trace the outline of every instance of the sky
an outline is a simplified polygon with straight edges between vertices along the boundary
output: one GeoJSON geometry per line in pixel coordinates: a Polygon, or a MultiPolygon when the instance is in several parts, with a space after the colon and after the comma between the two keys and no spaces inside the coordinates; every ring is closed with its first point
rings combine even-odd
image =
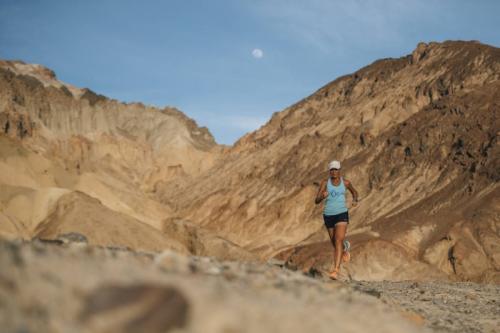
{"type": "Polygon", "coordinates": [[[257,129],[269,120],[273,112],[280,111],[311,94],[339,76],[351,73],[381,58],[398,57],[411,53],[419,42],[454,40],[476,40],[500,47],[500,1],[420,0],[371,0],[303,0],[148,0],[84,0],[0,0],[0,58],[41,64],[54,70],[60,80],[81,87],[87,87],[98,93],[125,102],[138,102],[159,107],[171,106],[177,108],[196,121],[198,125],[208,127],[218,143],[231,144],[246,133],[257,129]]]}

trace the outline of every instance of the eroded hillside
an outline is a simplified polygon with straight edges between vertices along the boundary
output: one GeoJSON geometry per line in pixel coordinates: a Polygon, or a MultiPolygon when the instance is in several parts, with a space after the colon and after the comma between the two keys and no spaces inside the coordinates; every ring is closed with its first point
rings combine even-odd
{"type": "Polygon", "coordinates": [[[6,238],[55,238],[70,231],[86,235],[92,244],[124,246],[136,249],[160,250],[170,248],[186,253],[227,255],[227,251],[218,253],[200,243],[200,239],[211,244],[238,249],[235,245],[228,244],[207,232],[191,232],[198,238],[186,240],[185,231],[161,233],[162,221],[173,214],[172,206],[156,201],[152,194],[158,183],[167,183],[173,179],[195,175],[210,167],[220,154],[224,146],[217,145],[207,128],[201,127],[177,109],[168,107],[160,109],[137,103],[124,104],[95,93],[88,89],[81,89],[57,80],[54,72],[42,66],[15,61],[0,61],[0,209],[0,235],[6,238]],[[183,244],[176,239],[185,239],[183,244]]]}
{"type": "Polygon", "coordinates": [[[354,258],[349,271],[352,277],[365,279],[450,278],[499,281],[499,231],[500,225],[498,196],[499,160],[498,136],[500,129],[498,118],[500,98],[500,49],[475,42],[450,42],[419,44],[412,54],[396,59],[382,59],[352,74],[337,79],[298,103],[274,115],[266,125],[240,139],[211,170],[192,179],[181,179],[164,186],[159,192],[160,199],[176,207],[176,214],[217,232],[234,242],[264,257],[279,255],[306,268],[314,265],[325,269],[331,259],[331,250],[322,224],[321,207],[313,204],[318,183],[327,176],[327,162],[333,159],[343,160],[345,177],[352,181],[361,194],[361,204],[352,210],[349,234],[354,240],[354,258]]]}

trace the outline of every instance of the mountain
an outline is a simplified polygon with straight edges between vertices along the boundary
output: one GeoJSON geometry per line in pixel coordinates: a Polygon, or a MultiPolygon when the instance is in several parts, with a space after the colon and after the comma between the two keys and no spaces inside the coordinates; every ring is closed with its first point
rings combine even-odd
{"type": "Polygon", "coordinates": [[[353,259],[346,270],[354,279],[450,279],[500,282],[500,211],[499,192],[500,166],[499,159],[500,49],[476,42],[448,41],[442,43],[419,44],[412,54],[394,59],[381,59],[349,75],[340,77],[299,102],[276,114],[261,128],[244,136],[225,152],[212,168],[191,178],[177,179],[161,187],[156,194],[160,201],[175,207],[176,216],[213,231],[263,258],[277,256],[305,269],[328,269],[332,258],[332,250],[322,220],[322,207],[313,203],[321,179],[327,179],[327,163],[334,158],[342,161],[344,176],[351,180],[360,193],[360,206],[352,208],[348,236],[353,244],[353,259]]]}
{"type": "Polygon", "coordinates": [[[170,248],[185,253],[230,255],[226,248],[235,249],[239,257],[247,255],[236,246],[209,233],[192,229],[188,224],[179,229],[179,235],[160,232],[164,218],[172,214],[172,208],[155,200],[152,195],[159,183],[167,183],[173,179],[195,175],[209,168],[225,148],[217,144],[207,128],[197,126],[196,122],[174,108],[168,107],[161,109],[137,103],[120,103],[85,88],[81,89],[58,80],[54,72],[42,66],[15,61],[0,61],[0,187],[0,234],[5,238],[55,238],[68,232],[77,232],[88,237],[91,244],[124,246],[136,249],[159,250],[170,248]],[[179,243],[176,239],[184,239],[187,231],[197,235],[197,239],[179,243]],[[225,246],[223,252],[202,246],[201,240],[214,244],[215,249],[225,246]]]}

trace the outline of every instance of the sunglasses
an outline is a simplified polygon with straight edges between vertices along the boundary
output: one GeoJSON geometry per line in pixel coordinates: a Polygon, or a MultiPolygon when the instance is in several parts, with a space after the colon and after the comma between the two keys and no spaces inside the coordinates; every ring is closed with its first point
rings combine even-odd
{"type": "Polygon", "coordinates": [[[331,169],[330,170],[330,171],[335,170],[335,171],[339,171],[341,169],[333,168],[331,169]]]}

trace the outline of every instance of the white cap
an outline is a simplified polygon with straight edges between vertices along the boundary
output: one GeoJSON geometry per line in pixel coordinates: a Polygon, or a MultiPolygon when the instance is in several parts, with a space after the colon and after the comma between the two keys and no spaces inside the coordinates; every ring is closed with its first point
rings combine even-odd
{"type": "Polygon", "coordinates": [[[334,169],[340,169],[341,167],[340,162],[336,160],[334,160],[329,163],[329,170],[334,169]]]}

